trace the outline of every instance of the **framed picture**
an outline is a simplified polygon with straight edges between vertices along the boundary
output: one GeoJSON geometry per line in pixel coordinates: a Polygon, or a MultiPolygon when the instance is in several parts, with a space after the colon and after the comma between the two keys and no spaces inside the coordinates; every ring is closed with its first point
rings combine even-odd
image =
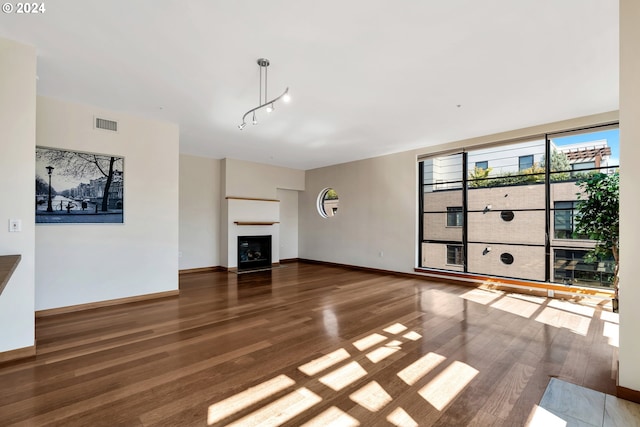
{"type": "Polygon", "coordinates": [[[35,212],[36,223],[57,224],[80,223],[124,223],[124,158],[114,155],[81,152],[45,147],[36,147],[36,163],[35,212]]]}

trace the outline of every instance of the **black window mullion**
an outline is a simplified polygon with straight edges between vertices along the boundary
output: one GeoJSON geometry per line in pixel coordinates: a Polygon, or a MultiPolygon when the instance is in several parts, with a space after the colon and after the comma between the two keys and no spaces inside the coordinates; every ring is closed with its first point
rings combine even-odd
{"type": "Polygon", "coordinates": [[[468,208],[468,204],[467,195],[468,187],[467,182],[468,178],[467,176],[468,172],[467,157],[467,152],[463,150],[462,155],[462,206],[463,217],[462,226],[462,240],[463,262],[463,270],[465,273],[468,272],[468,266],[467,257],[468,251],[467,244],[468,214],[467,216],[468,208]]]}
{"type": "Polygon", "coordinates": [[[550,171],[551,167],[551,141],[548,134],[545,134],[545,166],[544,164],[545,172],[545,219],[545,281],[550,283],[551,273],[551,241],[550,237],[551,221],[550,217],[551,211],[550,171]]]}
{"type": "Polygon", "coordinates": [[[424,181],[424,160],[419,163],[418,179],[419,181],[418,185],[419,189],[419,198],[418,202],[419,208],[419,226],[418,247],[418,264],[420,267],[424,267],[422,264],[422,243],[425,235],[424,232],[424,190],[425,186],[424,181]]]}

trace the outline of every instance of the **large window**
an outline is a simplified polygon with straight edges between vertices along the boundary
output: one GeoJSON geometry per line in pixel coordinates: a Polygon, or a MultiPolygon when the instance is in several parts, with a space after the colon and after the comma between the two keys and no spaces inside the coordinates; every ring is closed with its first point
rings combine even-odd
{"type": "Polygon", "coordinates": [[[612,125],[587,131],[573,131],[450,154],[422,158],[420,170],[420,207],[420,267],[427,269],[448,270],[476,275],[595,286],[610,286],[606,270],[610,265],[603,261],[596,267],[584,261],[584,256],[596,243],[575,234],[579,180],[596,173],[614,173],[618,167],[618,129],[612,125]],[[565,265],[560,263],[564,259],[570,259],[565,265]]]}

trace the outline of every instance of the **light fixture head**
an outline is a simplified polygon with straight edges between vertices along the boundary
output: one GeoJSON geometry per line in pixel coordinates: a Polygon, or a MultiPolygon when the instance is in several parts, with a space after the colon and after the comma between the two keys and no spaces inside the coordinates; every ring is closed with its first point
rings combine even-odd
{"type": "Polygon", "coordinates": [[[267,107],[266,109],[267,113],[271,113],[274,109],[274,107],[273,103],[268,106],[267,107]]]}
{"type": "Polygon", "coordinates": [[[238,126],[239,129],[242,130],[243,130],[246,125],[246,123],[244,122],[239,125],[238,126]]]}
{"type": "Polygon", "coordinates": [[[258,123],[255,113],[254,111],[253,115],[252,122],[253,125],[257,125],[258,123]]]}
{"type": "Polygon", "coordinates": [[[288,87],[285,93],[284,93],[282,98],[285,103],[286,103],[290,102],[291,98],[291,97],[288,92],[288,87]]]}

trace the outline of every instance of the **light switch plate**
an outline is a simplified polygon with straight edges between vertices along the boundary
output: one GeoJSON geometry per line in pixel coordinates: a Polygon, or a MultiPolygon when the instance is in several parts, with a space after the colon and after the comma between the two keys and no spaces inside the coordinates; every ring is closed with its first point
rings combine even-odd
{"type": "Polygon", "coordinates": [[[17,219],[10,219],[9,222],[9,232],[20,232],[21,230],[21,220],[17,219]]]}

